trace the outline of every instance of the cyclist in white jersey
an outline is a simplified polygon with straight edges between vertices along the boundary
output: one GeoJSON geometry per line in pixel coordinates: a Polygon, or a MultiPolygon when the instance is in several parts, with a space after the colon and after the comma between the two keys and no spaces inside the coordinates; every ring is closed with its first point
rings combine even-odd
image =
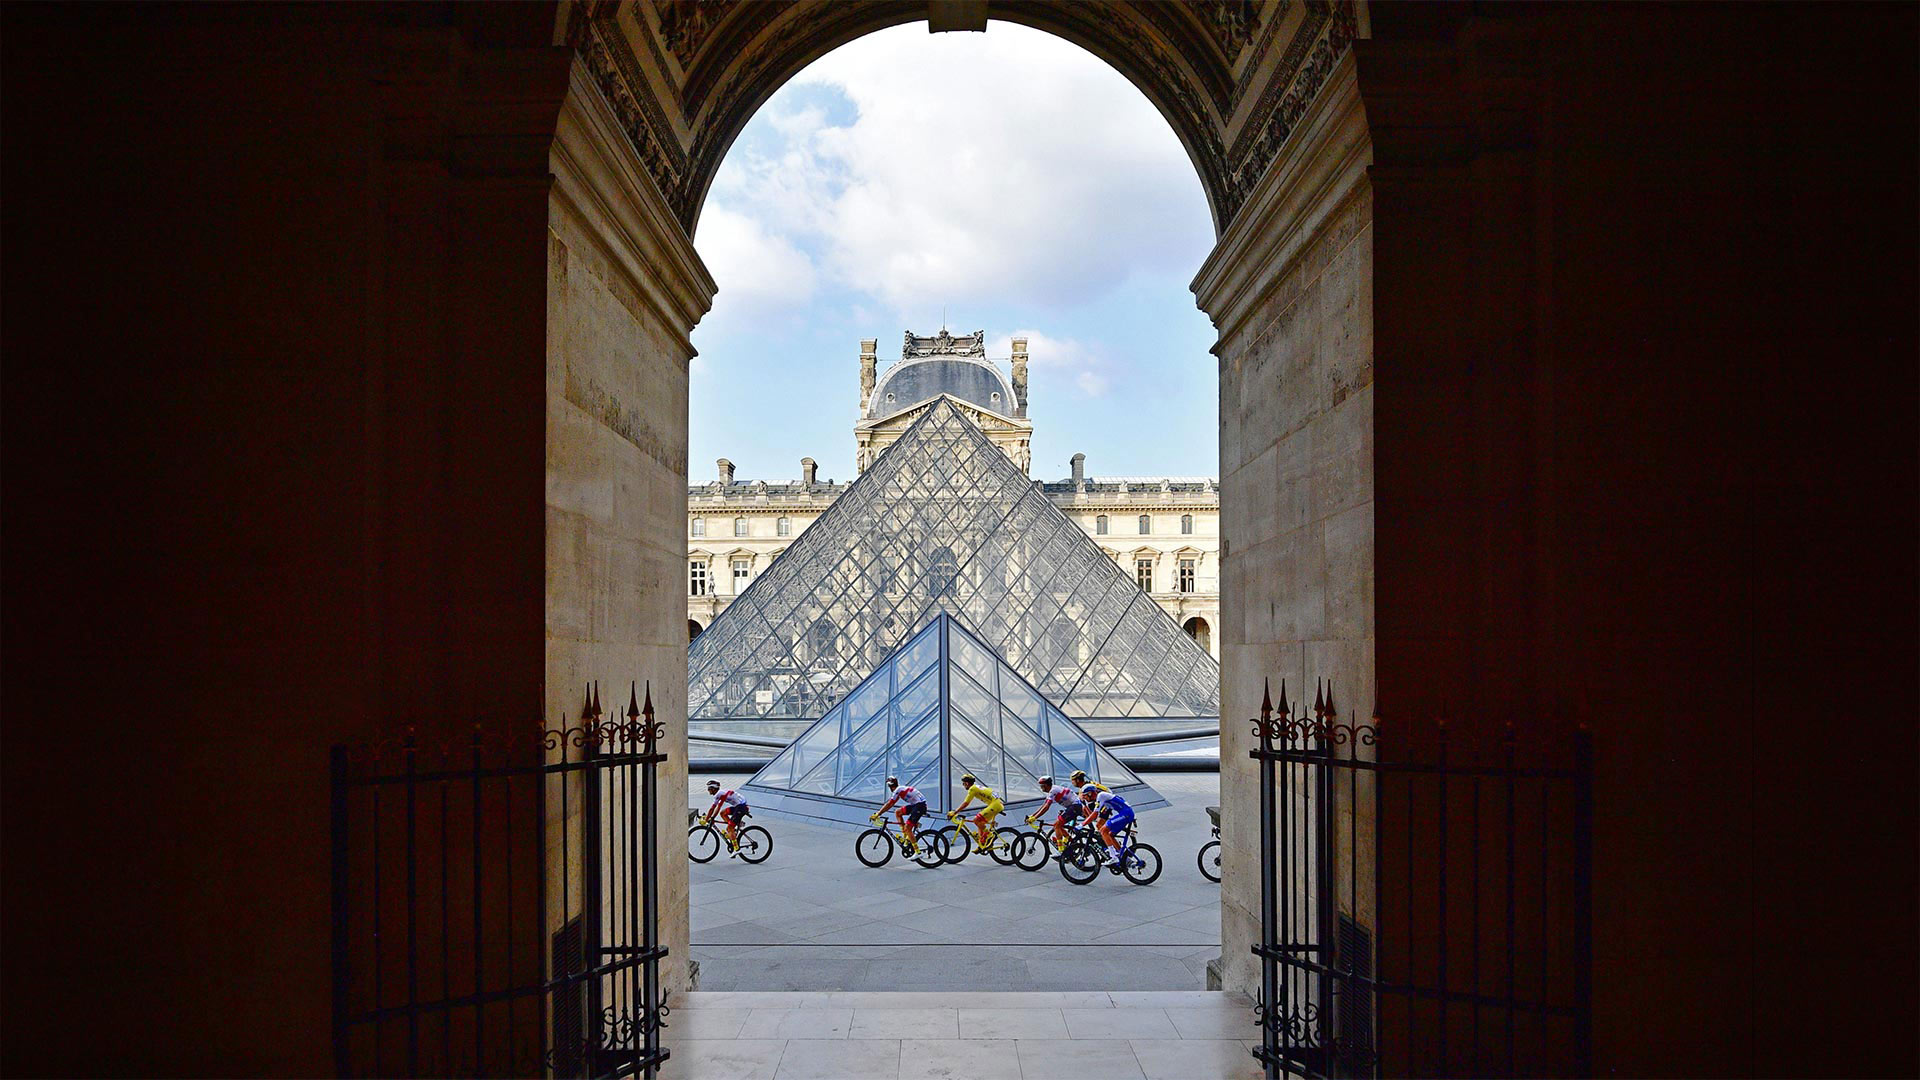
{"type": "Polygon", "coordinates": [[[749,809],[747,801],[738,791],[731,789],[722,790],[718,780],[709,780],[706,785],[708,793],[714,800],[705,816],[710,823],[718,812],[724,810],[725,830],[731,858],[738,856],[737,833],[749,809]]]}
{"type": "Polygon", "coordinates": [[[885,781],[891,797],[874,816],[875,820],[899,803],[894,812],[910,844],[915,842],[918,823],[927,810],[927,802],[924,795],[911,785],[902,786],[896,776],[888,776],[885,781]]]}
{"type": "Polygon", "coordinates": [[[1038,819],[1056,806],[1059,812],[1051,827],[1056,846],[1063,844],[1067,824],[1079,818],[1083,809],[1074,789],[1064,785],[1055,785],[1051,776],[1041,776],[1038,781],[1040,789],[1045,793],[1042,804],[1028,819],[1029,823],[1037,823],[1038,819]]]}

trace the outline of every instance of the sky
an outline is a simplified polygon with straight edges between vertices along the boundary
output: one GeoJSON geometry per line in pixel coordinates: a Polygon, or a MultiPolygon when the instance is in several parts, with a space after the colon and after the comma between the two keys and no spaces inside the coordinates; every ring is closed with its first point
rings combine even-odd
{"type": "Polygon", "coordinates": [[[690,470],[693,483],[712,480],[716,457],[732,460],[738,479],[798,479],[800,457],[815,458],[822,478],[852,479],[861,338],[878,339],[881,371],[899,357],[903,332],[987,331],[989,357],[1005,362],[1013,335],[1029,338],[1034,477],[1065,478],[1072,453],[1084,452],[1094,476],[1212,476],[1217,474],[1217,372],[1211,327],[1187,287],[1212,245],[1212,227],[1199,179],[1168,123],[1125,78],[1089,53],[1043,32],[996,21],[988,33],[928,33],[922,23],[874,33],[836,50],[807,67],[764,104],[728,152],[698,221],[694,244],[719,285],[714,307],[693,334],[690,470]]]}

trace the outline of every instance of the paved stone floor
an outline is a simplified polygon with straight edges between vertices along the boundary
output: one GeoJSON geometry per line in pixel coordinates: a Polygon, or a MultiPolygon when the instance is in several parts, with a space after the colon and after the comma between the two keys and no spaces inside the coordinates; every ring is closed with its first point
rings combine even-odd
{"type": "Polygon", "coordinates": [[[694,993],[675,1001],[665,1040],[672,1053],[663,1074],[676,1080],[893,1080],[940,1078],[975,1080],[1028,1080],[1095,1077],[1105,1080],[1238,1080],[1262,1075],[1249,1051],[1258,1034],[1250,1004],[1236,995],[1203,992],[930,992],[694,993]]]}
{"type": "MultiPolygon", "coordinates": [[[[1204,807],[1217,801],[1217,773],[1160,773],[1146,777],[1173,805],[1141,814],[1141,838],[1160,850],[1166,865],[1155,884],[1138,887],[1107,873],[1088,886],[1071,885],[1051,866],[1029,873],[976,856],[964,864],[923,870],[899,857],[879,869],[867,869],[853,857],[854,833],[765,817],[756,817],[776,838],[772,858],[757,867],[724,858],[691,868],[693,957],[699,962],[702,991],[1082,991],[1090,987],[1142,991],[1201,991],[1205,984],[1205,963],[1219,953],[1219,890],[1198,873],[1195,854],[1211,833],[1204,807]]],[[[694,776],[695,800],[704,799],[704,776],[694,776]]]]}

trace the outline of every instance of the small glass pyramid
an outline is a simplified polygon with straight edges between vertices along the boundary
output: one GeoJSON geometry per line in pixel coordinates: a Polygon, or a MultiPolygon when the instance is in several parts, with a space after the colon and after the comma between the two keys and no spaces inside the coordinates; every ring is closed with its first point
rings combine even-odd
{"type": "Polygon", "coordinates": [[[692,720],[815,719],[840,702],[938,613],[951,616],[1060,710],[1075,718],[1218,718],[1220,673],[1216,662],[945,396],[941,396],[689,646],[689,715],[692,720]]]}
{"type": "Polygon", "coordinates": [[[758,772],[742,789],[756,809],[830,825],[861,825],[886,799],[885,777],[892,775],[924,792],[935,815],[957,805],[965,796],[958,778],[970,771],[1009,806],[1001,824],[1014,823],[1040,801],[1039,776],[1050,774],[1061,783],[1077,768],[1124,796],[1137,810],[1163,806],[1167,802],[955,620],[938,614],[851,693],[758,772]]]}

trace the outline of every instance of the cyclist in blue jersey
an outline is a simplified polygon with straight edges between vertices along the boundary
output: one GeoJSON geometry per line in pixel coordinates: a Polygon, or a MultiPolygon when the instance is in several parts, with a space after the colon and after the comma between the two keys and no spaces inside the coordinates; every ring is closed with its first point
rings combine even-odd
{"type": "Polygon", "coordinates": [[[1125,800],[1117,794],[1088,785],[1081,792],[1082,799],[1087,805],[1093,822],[1108,848],[1107,866],[1121,867],[1124,853],[1115,837],[1134,822],[1135,812],[1125,800]]]}

